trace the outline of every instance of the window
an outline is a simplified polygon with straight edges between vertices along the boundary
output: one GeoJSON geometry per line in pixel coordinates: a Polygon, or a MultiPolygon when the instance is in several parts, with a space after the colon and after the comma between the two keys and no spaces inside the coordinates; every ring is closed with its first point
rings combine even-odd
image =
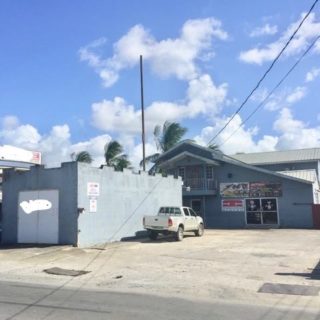
{"type": "Polygon", "coordinates": [[[190,216],[189,212],[187,208],[183,208],[183,209],[185,216],[190,216]]]}
{"type": "Polygon", "coordinates": [[[269,225],[278,224],[278,213],[277,202],[276,198],[254,198],[250,199],[246,199],[246,210],[247,224],[258,224],[262,225],[264,224],[269,225]]]}
{"type": "Polygon", "coordinates": [[[185,180],[185,168],[183,167],[179,167],[178,170],[178,176],[179,176],[183,179],[181,180],[185,180]]]}
{"type": "Polygon", "coordinates": [[[213,167],[211,166],[207,166],[206,169],[206,178],[209,179],[213,179],[213,167]]]}
{"type": "Polygon", "coordinates": [[[176,215],[181,215],[181,212],[179,208],[177,207],[161,207],[159,211],[159,213],[165,214],[176,215]]]}
{"type": "Polygon", "coordinates": [[[191,209],[189,209],[191,216],[196,217],[197,217],[197,214],[191,209]]]}

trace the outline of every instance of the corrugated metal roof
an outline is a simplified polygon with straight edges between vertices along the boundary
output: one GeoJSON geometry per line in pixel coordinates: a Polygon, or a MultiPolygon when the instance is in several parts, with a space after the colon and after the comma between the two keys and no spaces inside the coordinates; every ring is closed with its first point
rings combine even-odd
{"type": "Polygon", "coordinates": [[[255,153],[244,153],[232,155],[232,157],[240,161],[250,164],[268,164],[279,163],[296,162],[315,161],[320,160],[320,148],[309,148],[311,149],[288,150],[282,151],[278,151],[255,153]]]}
{"type": "Polygon", "coordinates": [[[317,179],[317,174],[315,169],[311,169],[307,170],[298,170],[282,171],[278,171],[278,173],[282,174],[296,178],[312,182],[315,182],[317,179]]]}

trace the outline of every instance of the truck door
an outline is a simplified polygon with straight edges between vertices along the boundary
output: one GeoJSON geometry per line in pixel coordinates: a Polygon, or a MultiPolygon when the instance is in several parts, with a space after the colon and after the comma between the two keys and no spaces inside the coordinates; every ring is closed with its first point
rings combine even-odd
{"type": "Polygon", "coordinates": [[[194,230],[198,229],[197,215],[194,211],[194,210],[190,208],[189,210],[191,218],[190,221],[191,222],[191,226],[192,230],[194,230]]]}
{"type": "Polygon", "coordinates": [[[184,214],[185,215],[184,230],[187,231],[192,230],[192,225],[191,216],[189,212],[188,208],[183,208],[184,214]]]}

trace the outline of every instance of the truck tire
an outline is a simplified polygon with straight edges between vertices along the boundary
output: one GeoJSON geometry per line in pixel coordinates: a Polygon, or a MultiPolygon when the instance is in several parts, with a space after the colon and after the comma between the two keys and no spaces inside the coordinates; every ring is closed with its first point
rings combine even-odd
{"type": "Polygon", "coordinates": [[[158,236],[158,232],[151,230],[149,232],[149,238],[152,240],[156,240],[158,236]]]}
{"type": "Polygon", "coordinates": [[[177,242],[178,241],[182,241],[183,239],[184,234],[184,230],[183,226],[180,225],[178,228],[178,229],[175,236],[177,242]]]}
{"type": "Polygon", "coordinates": [[[198,230],[195,231],[195,235],[199,237],[201,237],[204,233],[204,227],[203,223],[200,223],[199,226],[198,230]]]}

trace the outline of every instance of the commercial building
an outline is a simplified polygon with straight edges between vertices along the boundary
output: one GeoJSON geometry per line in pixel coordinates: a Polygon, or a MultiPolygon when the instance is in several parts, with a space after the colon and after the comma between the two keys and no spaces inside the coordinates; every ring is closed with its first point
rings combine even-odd
{"type": "Polygon", "coordinates": [[[95,168],[88,164],[76,162],[67,162],[56,168],[45,168],[41,166],[33,166],[30,171],[18,172],[13,169],[4,171],[3,196],[3,231],[2,244],[28,243],[67,244],[83,247],[118,240],[136,235],[138,231],[143,231],[142,218],[145,214],[155,215],[161,206],[182,206],[181,180],[173,177],[163,177],[159,174],[152,176],[145,172],[136,174],[126,169],[122,172],[115,171],[112,167],[95,168]]]}
{"type": "Polygon", "coordinates": [[[183,204],[191,207],[203,217],[207,228],[283,227],[294,228],[320,228],[319,191],[319,171],[320,149],[312,149],[254,154],[242,154],[230,157],[218,151],[200,146],[190,141],[184,141],[160,156],[158,166],[169,174],[181,176],[184,183],[183,192],[183,204]]]}

